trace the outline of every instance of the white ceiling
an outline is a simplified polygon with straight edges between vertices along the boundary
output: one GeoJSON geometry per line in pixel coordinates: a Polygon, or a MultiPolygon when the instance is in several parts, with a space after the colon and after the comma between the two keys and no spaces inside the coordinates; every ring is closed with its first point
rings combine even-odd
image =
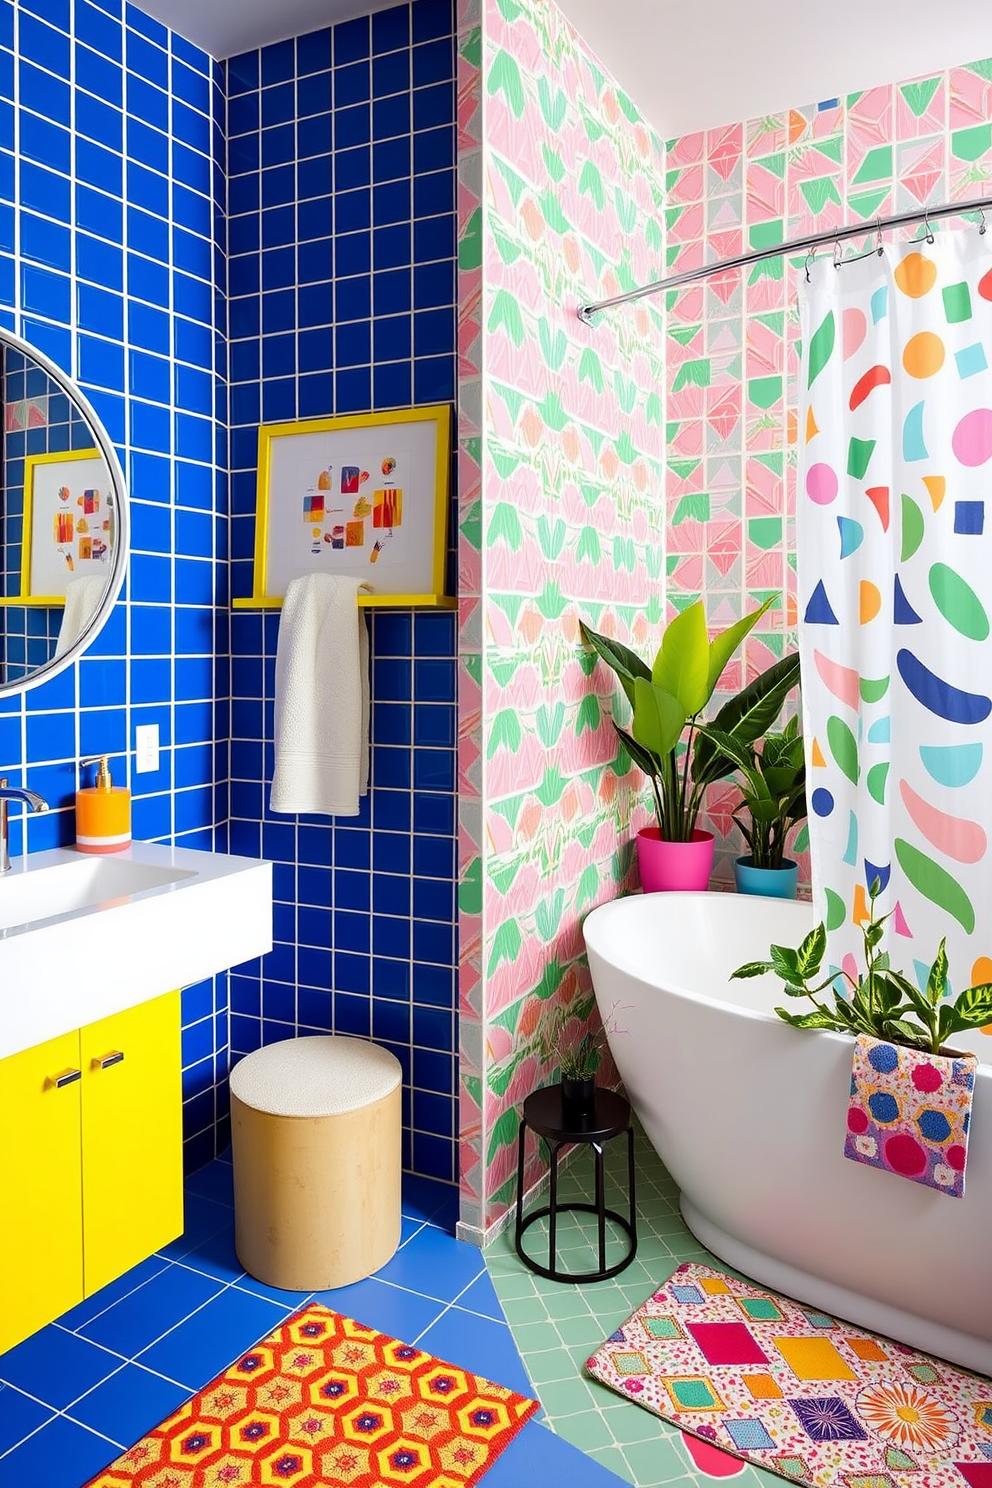
{"type": "MultiPolygon", "coordinates": [[[[559,0],[559,6],[664,138],[776,111],[992,55],[992,5],[984,0],[852,0],[614,0],[559,0]]],[[[219,58],[387,7],[396,0],[140,0],[142,8],[219,58]]]]}

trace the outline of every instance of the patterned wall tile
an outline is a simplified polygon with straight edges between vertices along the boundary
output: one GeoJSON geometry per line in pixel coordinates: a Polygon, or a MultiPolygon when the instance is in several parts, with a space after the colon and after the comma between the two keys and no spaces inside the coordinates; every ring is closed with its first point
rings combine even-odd
{"type": "MultiPolygon", "coordinates": [[[[629,827],[646,819],[634,775],[618,764],[609,715],[610,679],[595,671],[579,640],[579,620],[643,642],[662,615],[663,368],[660,316],[648,304],[585,329],[574,315],[582,301],[615,293],[663,273],[661,146],[623,94],[606,76],[556,9],[537,0],[484,0],[481,81],[485,122],[482,192],[484,397],[481,469],[483,572],[481,635],[462,636],[462,676],[474,668],[481,638],[481,727],[467,729],[466,750],[482,749],[480,893],[470,893],[461,926],[480,927],[483,1039],[476,1064],[463,1049],[463,1106],[473,1123],[463,1154],[463,1222],[485,1228],[501,1218],[511,1195],[518,1105],[525,1095],[555,1073],[540,1053],[551,1001],[570,1009],[576,1032],[586,1025],[594,1007],[580,933],[580,914],[630,880],[629,827]]],[[[462,878],[475,886],[476,843],[463,832],[462,878]]],[[[469,565],[478,527],[462,521],[462,563],[469,565]]],[[[476,208],[466,194],[459,228],[466,242],[476,208]]],[[[465,10],[470,36],[475,12],[465,10]]]]}

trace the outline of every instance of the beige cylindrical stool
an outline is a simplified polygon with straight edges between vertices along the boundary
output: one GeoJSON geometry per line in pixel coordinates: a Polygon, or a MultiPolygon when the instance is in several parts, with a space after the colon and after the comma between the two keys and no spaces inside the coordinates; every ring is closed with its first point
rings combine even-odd
{"type": "Polygon", "coordinates": [[[339,1036],[312,1036],[285,1040],[254,1051],[234,1066],[230,1077],[235,1206],[235,1247],[240,1264],[255,1278],[280,1289],[308,1291],[344,1286],[370,1275],[394,1254],[400,1239],[401,1127],[401,1065],[391,1052],[364,1040],[339,1036]]]}

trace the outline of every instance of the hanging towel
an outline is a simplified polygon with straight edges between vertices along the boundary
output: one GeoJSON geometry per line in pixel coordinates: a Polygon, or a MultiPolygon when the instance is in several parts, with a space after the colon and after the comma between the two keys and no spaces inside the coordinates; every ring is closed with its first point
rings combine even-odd
{"type": "Polygon", "coordinates": [[[275,674],[275,764],[270,800],[272,812],[357,816],[360,798],[367,794],[369,750],[369,674],[367,626],[357,602],[360,585],[358,579],[313,573],[288,584],[280,621],[275,674]]]}
{"type": "Polygon", "coordinates": [[[107,580],[101,576],[96,575],[76,578],[67,584],[63,615],[54,657],[62,656],[83,635],[96,613],[106,588],[107,580]]]}
{"type": "Polygon", "coordinates": [[[859,1034],[855,1041],[844,1154],[849,1159],[911,1179],[952,1197],[963,1197],[977,1058],[971,1053],[936,1055],[859,1034]]]}

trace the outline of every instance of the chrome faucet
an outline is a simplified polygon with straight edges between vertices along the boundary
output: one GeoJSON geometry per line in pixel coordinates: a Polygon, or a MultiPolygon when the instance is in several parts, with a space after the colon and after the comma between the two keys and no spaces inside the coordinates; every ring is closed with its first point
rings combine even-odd
{"type": "Polygon", "coordinates": [[[10,801],[20,801],[34,812],[46,812],[50,809],[47,801],[37,793],[25,788],[10,787],[5,776],[0,781],[0,874],[6,873],[11,867],[8,832],[8,811],[10,801]]]}

